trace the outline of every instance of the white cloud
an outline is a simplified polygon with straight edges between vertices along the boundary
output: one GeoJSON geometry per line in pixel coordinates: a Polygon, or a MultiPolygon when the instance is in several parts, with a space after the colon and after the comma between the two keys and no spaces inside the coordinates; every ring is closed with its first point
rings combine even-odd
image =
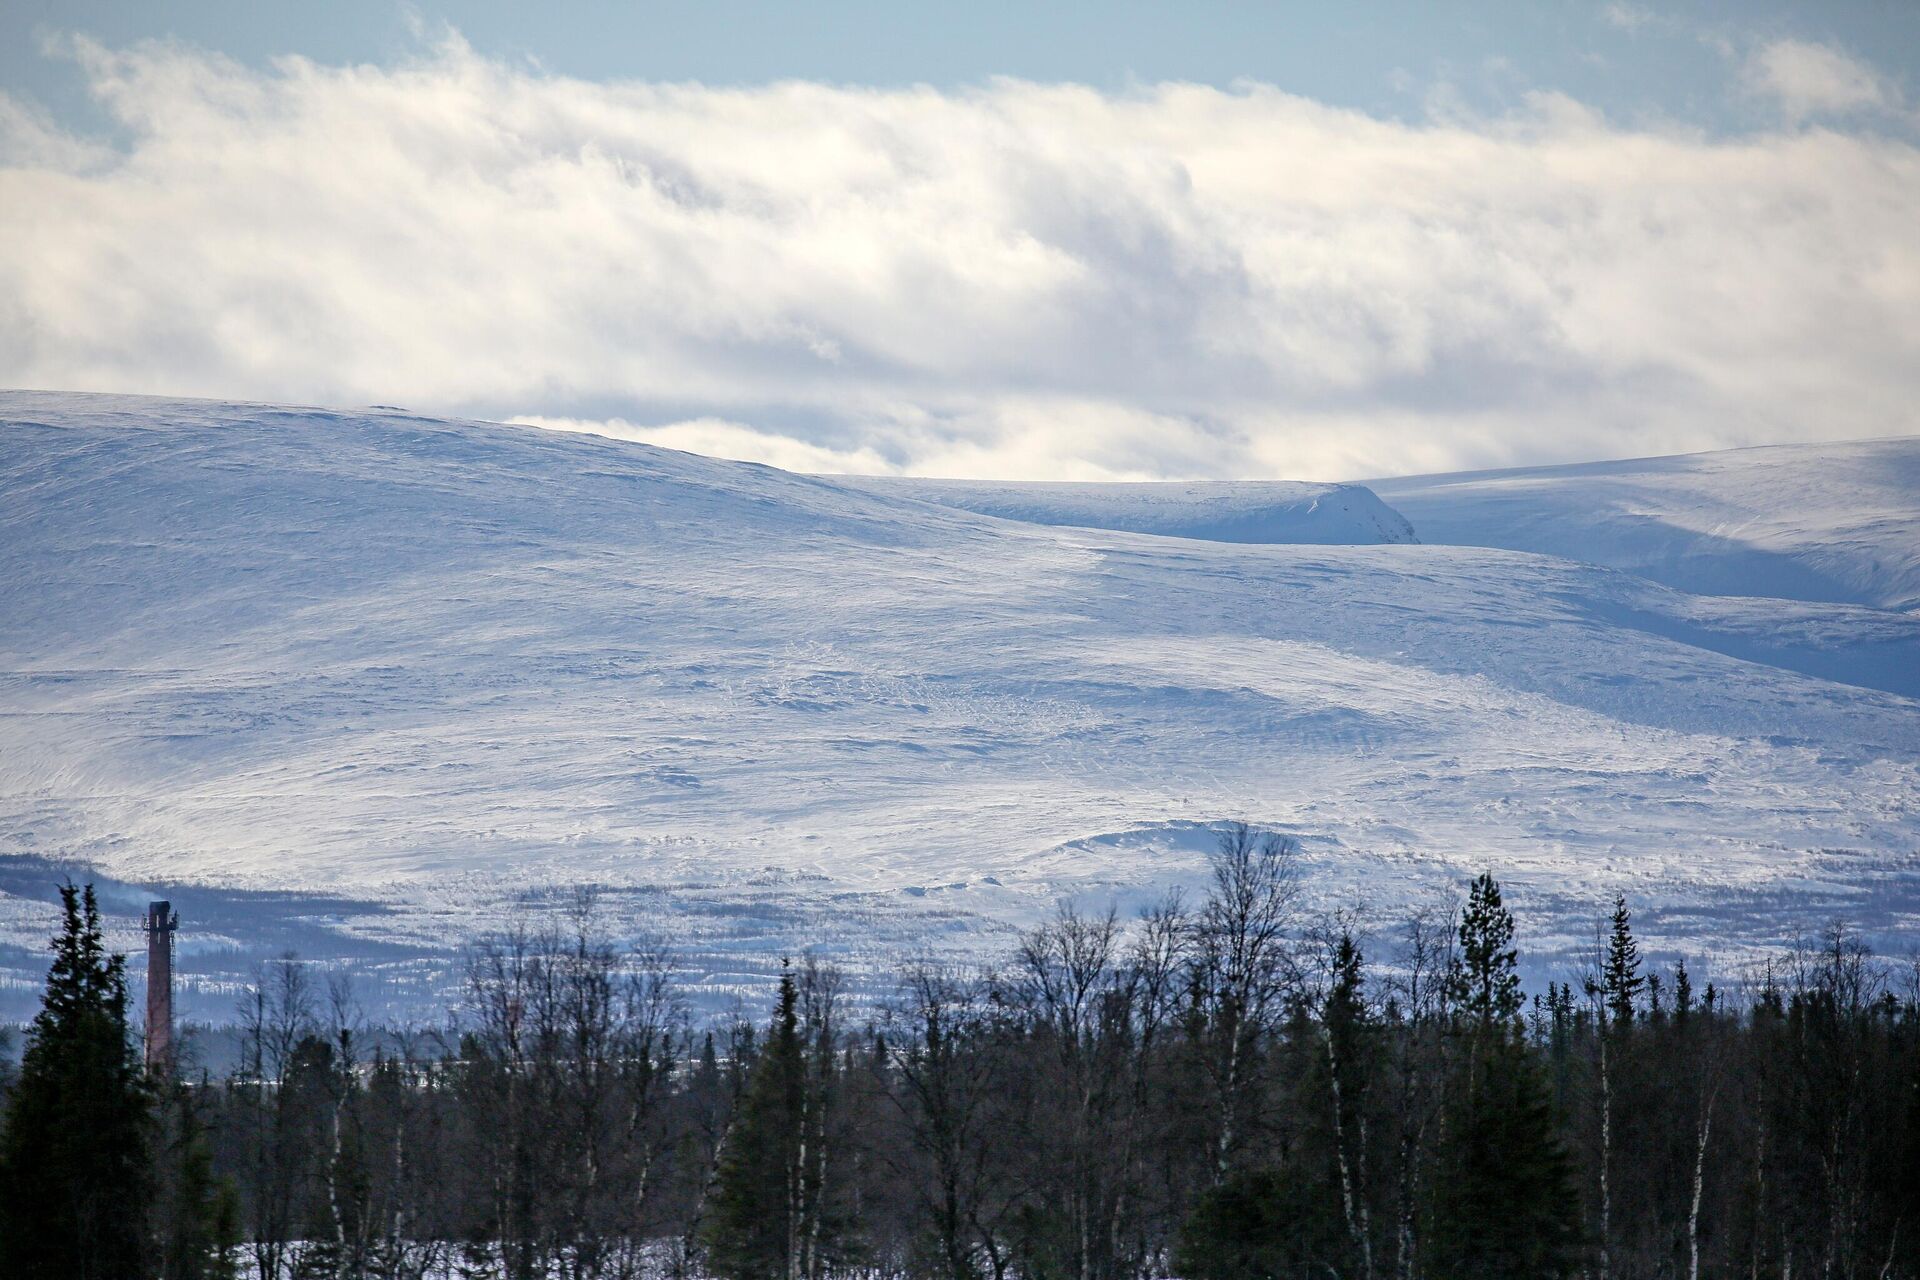
{"type": "Polygon", "coordinates": [[[1749,90],[1773,98],[1789,120],[1800,121],[1819,116],[1844,115],[1870,109],[1892,109],[1900,103],[1897,91],[1874,68],[1831,46],[1793,39],[1781,39],[1760,46],[1750,54],[1742,73],[1749,90]]]}
{"type": "Polygon", "coordinates": [[[757,430],[747,425],[709,417],[648,427],[619,418],[600,420],[522,416],[510,421],[557,431],[583,433],[653,445],[711,457],[764,464],[799,473],[888,474],[896,469],[872,448],[836,450],[757,430]]]}
{"type": "Polygon", "coordinates": [[[1624,3],[1609,3],[1601,8],[1601,17],[1607,24],[1630,33],[1637,33],[1641,28],[1658,23],[1657,15],[1642,6],[1624,3]]]}
{"type": "Polygon", "coordinates": [[[334,68],[292,58],[262,72],[174,46],[74,47],[98,95],[133,135],[123,155],[51,136],[41,120],[0,129],[0,383],[412,407],[498,417],[526,415],[808,469],[1035,476],[1353,475],[1920,430],[1919,151],[1902,140],[1824,130],[1726,139],[1617,126],[1568,97],[1536,94],[1518,115],[1388,122],[1251,84],[1231,92],[1172,83],[1121,94],[1004,80],[969,91],[587,83],[508,68],[452,42],[405,66],[334,68]]]}

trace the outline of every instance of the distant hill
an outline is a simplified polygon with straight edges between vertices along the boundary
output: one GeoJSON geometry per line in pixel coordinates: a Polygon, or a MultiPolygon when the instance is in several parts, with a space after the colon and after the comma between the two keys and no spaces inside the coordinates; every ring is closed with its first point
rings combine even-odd
{"type": "Polygon", "coordinates": [[[884,495],[909,498],[1004,519],[1044,525],[1093,528],[1232,543],[1326,545],[1374,545],[1417,541],[1407,520],[1363,485],[1292,482],[1094,483],[993,482],[881,477],[825,477],[849,487],[884,495]]]}
{"type": "Polygon", "coordinates": [[[1507,880],[1535,956],[1573,952],[1610,893],[1632,893],[1650,945],[1736,959],[1839,913],[1896,938],[1920,910],[1920,616],[1895,609],[1920,521],[1881,445],[1744,453],[1643,471],[1631,505],[1603,468],[1581,482],[1435,478],[1363,489],[1325,486],[1009,487],[834,481],[599,438],[404,414],[14,391],[0,397],[0,969],[31,970],[58,859],[113,876],[124,947],[145,889],[165,884],[183,914],[182,964],[210,1015],[232,1008],[222,983],[270,945],[358,956],[431,985],[455,980],[445,948],[592,882],[630,932],[671,927],[703,994],[756,990],[781,952],[815,944],[882,983],[890,956],[926,946],[972,951],[1069,897],[1130,908],[1200,876],[1216,823],[1243,818],[1299,837],[1317,904],[1365,904],[1385,950],[1402,911],[1485,867],[1507,880]],[[1718,505],[1762,512],[1775,533],[1749,540],[1833,589],[1753,573],[1698,580],[1779,594],[1696,595],[1669,559],[1627,574],[1621,515],[1732,540],[1732,523],[1706,523],[1699,476],[1718,505]],[[1564,536],[1523,551],[1451,543],[1526,536],[1564,524],[1564,536]]]}
{"type": "Polygon", "coordinates": [[[1410,518],[1428,541],[1555,554],[1626,570],[1690,592],[1852,603],[1903,610],[1920,609],[1920,437],[1834,444],[1774,446],[1625,461],[1392,479],[1373,482],[1374,489],[1410,518]]]}

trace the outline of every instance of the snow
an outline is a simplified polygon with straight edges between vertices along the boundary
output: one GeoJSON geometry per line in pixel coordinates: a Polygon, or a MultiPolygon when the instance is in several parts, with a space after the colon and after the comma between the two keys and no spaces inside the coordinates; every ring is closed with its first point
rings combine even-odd
{"type": "Polygon", "coordinates": [[[1117,483],[997,482],[849,476],[823,477],[866,492],[907,498],[1009,520],[1042,525],[1083,527],[1222,542],[1351,545],[1415,542],[1409,522],[1362,485],[1291,482],[1165,482],[1117,483]]]}
{"type": "Polygon", "coordinates": [[[1403,478],[1373,482],[1380,495],[1409,518],[1425,540],[1560,555],[1626,570],[1689,592],[1860,604],[1909,611],[1920,607],[1920,541],[1914,520],[1920,493],[1920,447],[1910,438],[1838,444],[1777,446],[1580,465],[1403,478]]]}
{"type": "MultiPolygon", "coordinates": [[[[80,860],[111,881],[130,922],[145,891],[165,886],[183,914],[182,965],[216,1014],[231,976],[281,938],[407,976],[424,990],[446,979],[449,946],[594,882],[627,932],[672,931],[702,993],[754,990],[781,951],[814,944],[881,982],[893,957],[926,947],[982,953],[1065,895],[1129,907],[1199,878],[1216,823],[1243,818],[1299,837],[1318,904],[1362,905],[1382,947],[1402,911],[1485,867],[1504,878],[1537,955],[1575,950],[1612,892],[1632,894],[1653,948],[1736,962],[1839,913],[1896,942],[1920,905],[1920,615],[1898,608],[1920,516],[1888,477],[1920,457],[1917,443],[1808,448],[1785,470],[1764,450],[1581,479],[1590,495],[1627,473],[1663,526],[1686,530],[1748,502],[1772,555],[1852,586],[1847,600],[1696,594],[1601,563],[1463,543],[1477,481],[1373,485],[1422,539],[1358,545],[1197,540],[1299,502],[1297,487],[1210,486],[1140,501],[1119,488],[1017,489],[1035,523],[1006,520],[1008,488],[838,482],[594,437],[409,415],[11,391],[0,400],[0,964],[24,974],[45,931],[53,860],[80,860]]],[[[1593,511],[1576,486],[1547,479],[1526,510],[1593,511]]],[[[1520,508],[1494,497],[1484,537],[1521,527],[1520,508]]]]}

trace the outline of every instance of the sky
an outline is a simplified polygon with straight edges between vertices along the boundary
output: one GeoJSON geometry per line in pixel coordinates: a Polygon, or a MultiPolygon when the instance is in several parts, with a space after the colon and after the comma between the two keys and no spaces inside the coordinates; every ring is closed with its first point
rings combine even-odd
{"type": "Polygon", "coordinates": [[[849,4],[304,5],[16,0],[0,9],[0,385],[413,409],[585,430],[804,470],[1042,479],[1251,478],[1339,479],[1920,432],[1920,7],[1898,0],[1845,4],[973,5],[849,4]]]}

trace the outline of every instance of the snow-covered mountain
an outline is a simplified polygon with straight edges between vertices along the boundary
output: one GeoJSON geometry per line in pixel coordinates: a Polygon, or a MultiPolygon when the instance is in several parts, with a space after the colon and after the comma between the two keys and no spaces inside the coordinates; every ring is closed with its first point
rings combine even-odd
{"type": "Polygon", "coordinates": [[[1091,528],[1234,543],[1330,545],[1370,545],[1416,541],[1408,521],[1363,485],[1290,482],[1107,483],[995,482],[846,476],[829,477],[848,487],[1034,524],[1091,528]]]}
{"type": "MultiPolygon", "coordinates": [[[[1446,478],[1332,491],[1381,530],[1374,546],[1199,540],[1260,510],[1298,510],[1296,488],[1184,487],[1174,514],[1118,490],[1029,490],[1017,510],[990,491],[812,478],[612,440],[410,415],[26,392],[0,394],[0,888],[8,965],[25,974],[44,928],[52,859],[88,863],[128,911],[163,885],[182,908],[184,967],[205,981],[201,1010],[222,1010],[219,976],[284,945],[357,957],[429,986],[446,980],[445,947],[590,881],[627,931],[667,928],[686,939],[694,980],[718,992],[808,942],[870,968],[906,948],[985,948],[1065,894],[1128,907],[1199,877],[1215,823],[1242,818],[1299,836],[1319,902],[1363,906],[1384,934],[1406,906],[1485,867],[1506,879],[1536,953],[1577,948],[1608,894],[1632,893],[1655,946],[1735,958],[1841,913],[1885,937],[1913,925],[1920,891],[1920,614],[1903,610],[1899,574],[1830,571],[1848,590],[1783,592],[1777,579],[1713,580],[1714,596],[1578,559],[1484,546],[1528,521],[1446,478]]],[[[1920,441],[1805,449],[1784,473],[1767,450],[1584,475],[1589,494],[1614,475],[1711,475],[1695,489],[1634,481],[1638,511],[1691,530],[1707,500],[1764,512],[1809,566],[1843,560],[1849,486],[1892,565],[1920,543],[1920,499],[1883,478],[1917,466],[1920,441]]],[[[1588,497],[1543,481],[1535,509],[1593,510],[1588,497]]],[[[1607,559],[1606,539],[1575,535],[1544,550],[1607,559]]]]}
{"type": "Polygon", "coordinates": [[[1555,554],[1621,568],[1688,591],[1854,603],[1909,611],[1920,607],[1920,537],[1915,528],[1920,505],[1920,447],[1910,438],[1821,445],[1779,446],[1580,465],[1399,478],[1372,485],[1433,541],[1555,554]]]}

